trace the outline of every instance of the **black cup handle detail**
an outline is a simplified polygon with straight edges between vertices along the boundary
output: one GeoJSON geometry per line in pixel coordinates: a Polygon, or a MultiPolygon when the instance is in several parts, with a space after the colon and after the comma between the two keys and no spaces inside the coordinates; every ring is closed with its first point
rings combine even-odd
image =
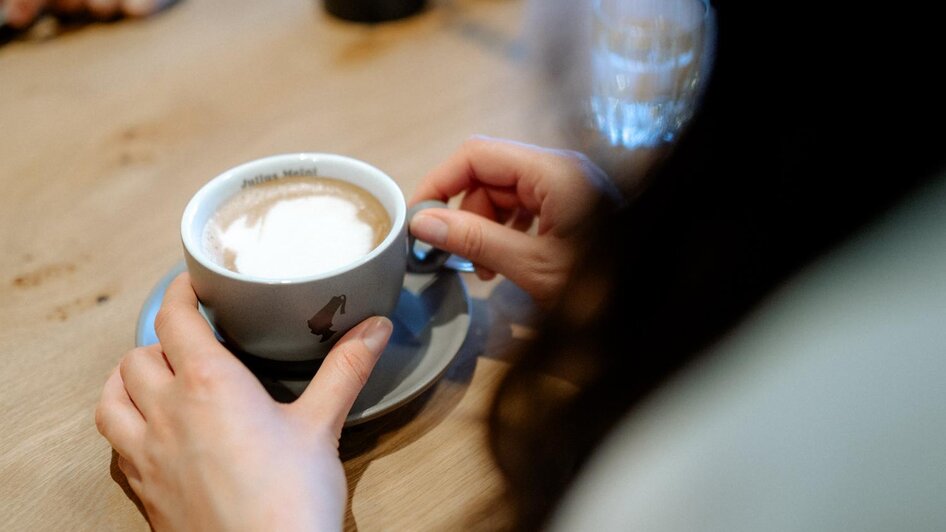
{"type": "Polygon", "coordinates": [[[411,221],[416,214],[422,210],[429,208],[448,208],[447,204],[443,202],[435,200],[430,200],[421,202],[410,208],[407,214],[408,234],[408,244],[407,271],[414,273],[434,273],[442,269],[447,261],[452,256],[447,252],[436,248],[432,248],[423,256],[419,256],[415,248],[417,239],[411,234],[409,229],[411,221]]]}

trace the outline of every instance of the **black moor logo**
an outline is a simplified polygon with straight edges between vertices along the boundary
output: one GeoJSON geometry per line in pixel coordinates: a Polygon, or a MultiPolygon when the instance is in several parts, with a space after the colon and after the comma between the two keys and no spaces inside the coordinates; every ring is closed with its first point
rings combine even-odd
{"type": "Polygon", "coordinates": [[[325,342],[331,339],[337,331],[332,330],[334,317],[339,308],[341,309],[341,314],[345,314],[346,295],[332,297],[330,301],[322,308],[307,322],[312,334],[320,336],[320,342],[325,342]]]}

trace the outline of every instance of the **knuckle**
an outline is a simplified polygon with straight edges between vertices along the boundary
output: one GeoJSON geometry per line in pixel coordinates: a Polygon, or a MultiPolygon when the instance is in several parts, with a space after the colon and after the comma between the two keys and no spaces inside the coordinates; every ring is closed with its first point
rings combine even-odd
{"type": "Polygon", "coordinates": [[[220,376],[214,365],[205,360],[195,360],[190,362],[182,373],[183,380],[188,389],[192,391],[200,391],[212,389],[219,383],[220,376]]]}
{"type": "Polygon", "coordinates": [[[465,139],[462,144],[459,151],[463,154],[468,161],[474,161],[478,160],[491,151],[496,149],[498,145],[503,142],[487,136],[477,134],[473,134],[465,139]]]}
{"type": "Polygon", "coordinates": [[[123,456],[124,455],[119,454],[116,461],[117,462],[117,466],[121,471],[127,475],[129,474],[131,469],[129,460],[123,456]]]}
{"type": "Polygon", "coordinates": [[[141,358],[146,355],[143,348],[139,347],[129,351],[122,358],[119,363],[119,369],[120,373],[123,377],[127,375],[131,367],[141,358]]]}
{"type": "Polygon", "coordinates": [[[106,411],[106,407],[100,402],[96,406],[94,413],[94,417],[95,425],[99,433],[104,436],[108,429],[108,424],[106,411]]]}
{"type": "Polygon", "coordinates": [[[547,254],[537,250],[533,250],[528,254],[530,258],[525,262],[527,266],[522,269],[523,277],[527,290],[540,306],[545,306],[556,299],[564,287],[570,273],[572,266],[568,253],[562,250],[558,253],[547,254]]]}
{"type": "Polygon", "coordinates": [[[466,257],[474,261],[482,256],[484,248],[484,235],[483,228],[479,225],[475,223],[468,223],[463,225],[460,231],[460,235],[459,246],[466,257]]]}
{"type": "Polygon", "coordinates": [[[469,136],[464,140],[462,145],[462,149],[470,151],[474,151],[481,148],[489,143],[490,141],[487,137],[478,134],[474,134],[469,136]]]}
{"type": "Polygon", "coordinates": [[[175,318],[178,312],[178,310],[176,306],[172,304],[163,304],[160,308],[155,317],[154,322],[155,331],[159,331],[165,329],[175,318]]]}
{"type": "Polygon", "coordinates": [[[578,151],[569,149],[559,149],[561,150],[556,150],[557,154],[564,159],[573,163],[580,164],[584,164],[590,161],[590,159],[582,153],[578,151]]]}
{"type": "Polygon", "coordinates": [[[337,366],[344,375],[355,382],[362,388],[367,382],[372,369],[363,357],[359,356],[360,350],[350,348],[350,346],[345,346],[340,352],[337,366]]]}
{"type": "Polygon", "coordinates": [[[567,149],[562,149],[560,150],[556,150],[557,155],[566,163],[571,165],[578,175],[586,174],[594,167],[596,167],[595,163],[585,154],[579,151],[567,149]]]}

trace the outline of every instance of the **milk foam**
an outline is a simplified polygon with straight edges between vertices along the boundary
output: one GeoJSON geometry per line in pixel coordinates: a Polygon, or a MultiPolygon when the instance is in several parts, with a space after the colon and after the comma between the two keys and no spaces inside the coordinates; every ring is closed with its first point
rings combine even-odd
{"type": "MultiPolygon", "coordinates": [[[[341,189],[328,180],[308,182],[301,180],[273,186],[263,186],[232,199],[209,221],[204,231],[204,248],[216,262],[231,270],[250,275],[273,279],[295,278],[316,275],[344,266],[371,252],[387,232],[388,228],[372,225],[372,216],[366,216],[365,200],[376,201],[361,189],[353,197],[351,188],[341,189]]],[[[377,205],[375,211],[384,209],[377,205]]]]}

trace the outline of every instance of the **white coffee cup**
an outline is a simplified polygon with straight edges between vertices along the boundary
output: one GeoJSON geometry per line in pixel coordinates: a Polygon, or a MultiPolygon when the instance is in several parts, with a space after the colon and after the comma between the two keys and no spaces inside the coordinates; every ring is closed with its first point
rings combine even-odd
{"type": "Polygon", "coordinates": [[[437,270],[447,257],[442,253],[433,253],[423,261],[408,252],[408,214],[403,193],[391,177],[368,163],[340,155],[321,153],[294,153],[267,157],[249,162],[223,172],[204,185],[187,204],[181,222],[181,234],[185,257],[192,284],[205,313],[228,348],[238,353],[275,361],[310,361],[324,357],[335,342],[349,329],[370,316],[391,314],[396,305],[407,269],[429,271],[437,270]],[[203,244],[203,230],[222,204],[246,187],[274,179],[300,175],[337,179],[360,187],[375,197],[388,213],[392,227],[380,244],[363,256],[343,266],[326,271],[284,279],[266,278],[232,271],[215,262],[203,244]]]}

